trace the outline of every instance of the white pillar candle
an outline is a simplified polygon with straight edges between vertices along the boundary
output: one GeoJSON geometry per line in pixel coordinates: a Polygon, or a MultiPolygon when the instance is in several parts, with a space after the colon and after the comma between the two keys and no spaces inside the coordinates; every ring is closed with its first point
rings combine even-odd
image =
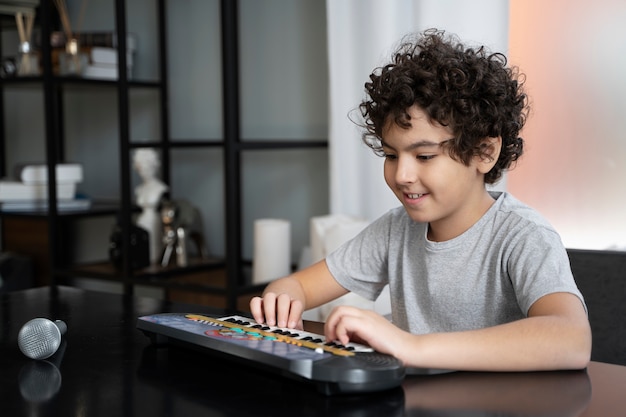
{"type": "Polygon", "coordinates": [[[278,278],[291,274],[291,227],[289,221],[281,219],[259,219],[254,222],[254,243],[253,266],[253,283],[257,284],[266,283],[278,278]]]}

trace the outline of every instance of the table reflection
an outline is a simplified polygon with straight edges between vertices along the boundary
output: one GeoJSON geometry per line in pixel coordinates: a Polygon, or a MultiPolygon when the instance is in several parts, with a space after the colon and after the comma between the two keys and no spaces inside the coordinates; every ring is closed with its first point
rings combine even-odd
{"type": "Polygon", "coordinates": [[[138,370],[138,377],[145,387],[154,391],[154,397],[166,404],[171,415],[190,415],[189,412],[242,417],[247,416],[273,416],[376,417],[404,417],[404,394],[401,388],[375,393],[352,395],[325,396],[317,392],[314,386],[263,370],[244,365],[172,346],[163,348],[151,346],[144,350],[141,364],[138,370]]]}
{"type": "Polygon", "coordinates": [[[408,376],[400,388],[384,392],[333,396],[327,397],[318,393],[311,385],[230,361],[191,352],[186,349],[172,346],[166,348],[150,346],[145,349],[138,372],[139,379],[161,397],[166,391],[169,397],[159,399],[178,412],[192,410],[229,412],[225,415],[248,416],[330,416],[345,417],[444,416],[448,417],[499,416],[541,416],[568,417],[579,416],[587,407],[591,398],[591,381],[586,371],[506,373],[455,372],[435,375],[408,376]]]}
{"type": "Polygon", "coordinates": [[[587,407],[591,399],[591,381],[586,371],[560,371],[554,372],[503,373],[461,372],[437,375],[408,377],[403,384],[406,401],[406,416],[523,416],[540,416],[567,417],[580,416],[587,407]]]}

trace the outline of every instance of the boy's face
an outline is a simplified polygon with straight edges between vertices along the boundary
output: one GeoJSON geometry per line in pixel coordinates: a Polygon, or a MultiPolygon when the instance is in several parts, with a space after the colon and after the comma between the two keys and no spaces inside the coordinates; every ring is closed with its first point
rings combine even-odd
{"type": "Polygon", "coordinates": [[[452,132],[446,127],[435,122],[431,123],[425,113],[416,105],[406,110],[411,118],[411,127],[407,129],[401,127],[391,120],[387,122],[383,131],[383,150],[385,154],[384,173],[385,181],[401,202],[409,215],[415,222],[429,222],[429,239],[436,241],[448,240],[461,234],[474,224],[488,209],[494,202],[484,187],[484,174],[494,165],[477,157],[473,158],[468,166],[452,158],[441,144],[454,137],[452,132]]]}

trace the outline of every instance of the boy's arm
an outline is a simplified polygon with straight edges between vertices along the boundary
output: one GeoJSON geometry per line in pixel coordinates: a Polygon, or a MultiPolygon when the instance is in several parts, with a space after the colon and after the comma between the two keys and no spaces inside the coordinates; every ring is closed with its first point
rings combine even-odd
{"type": "Polygon", "coordinates": [[[377,350],[397,357],[407,366],[459,370],[502,371],[525,371],[585,368],[589,362],[591,349],[591,333],[585,309],[577,296],[567,293],[554,293],[541,298],[531,307],[528,317],[514,322],[478,330],[420,335],[413,335],[403,331],[371,313],[350,308],[338,308],[329,317],[326,324],[326,337],[346,343],[348,338],[361,340],[368,343],[377,350]]]}
{"type": "Polygon", "coordinates": [[[301,327],[301,316],[303,311],[323,304],[349,292],[339,285],[328,269],[326,262],[322,260],[314,265],[272,282],[265,288],[262,297],[254,297],[250,303],[251,312],[256,322],[269,324],[273,326],[294,328],[301,327]]]}

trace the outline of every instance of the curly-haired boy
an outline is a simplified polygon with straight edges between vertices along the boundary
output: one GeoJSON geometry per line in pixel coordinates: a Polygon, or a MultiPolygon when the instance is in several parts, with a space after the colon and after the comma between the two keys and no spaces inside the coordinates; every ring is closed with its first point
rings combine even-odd
{"type": "Polygon", "coordinates": [[[367,343],[380,352],[391,354],[410,367],[464,370],[536,370],[585,368],[590,358],[591,334],[584,301],[574,281],[567,254],[558,234],[542,216],[507,193],[487,191],[486,184],[493,184],[523,153],[523,140],[518,136],[528,115],[528,101],[520,74],[508,66],[504,55],[464,45],[455,37],[433,29],[401,44],[389,64],[375,70],[365,85],[368,97],[359,107],[364,123],[363,141],[384,159],[384,178],[403,206],[388,212],[321,262],[268,285],[262,297],[253,298],[250,305],[255,320],[283,327],[300,327],[302,310],[316,307],[351,291],[374,300],[387,284],[391,291],[392,321],[374,312],[347,306],[334,308],[325,325],[326,338],[346,343],[351,340],[367,343]]]}

